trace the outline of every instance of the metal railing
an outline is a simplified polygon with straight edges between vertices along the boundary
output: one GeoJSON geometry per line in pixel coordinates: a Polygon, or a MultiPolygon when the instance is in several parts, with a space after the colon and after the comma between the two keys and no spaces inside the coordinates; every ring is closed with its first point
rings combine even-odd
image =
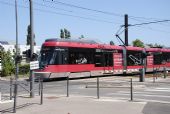
{"type": "MultiPolygon", "coordinates": [[[[13,79],[11,77],[9,83],[6,84],[9,84],[5,86],[9,86],[9,95],[6,96],[9,97],[10,101],[13,101],[13,107],[8,109],[11,109],[15,114],[17,107],[21,107],[19,106],[17,106],[17,97],[14,97],[15,95],[18,96],[18,93],[26,92],[29,93],[32,91],[37,90],[37,89],[32,90],[28,90],[31,89],[26,87],[29,87],[29,83],[28,81],[24,82],[21,82],[17,81],[17,82],[13,79]],[[20,90],[19,91],[15,91],[16,86],[17,87],[20,87],[20,90]]],[[[40,97],[40,103],[38,104],[42,105],[43,103],[43,79],[39,77],[37,83],[38,87],[39,85],[38,90],[38,94],[40,97]]],[[[0,112],[6,112],[6,110],[10,111],[7,109],[5,109],[1,111],[0,112]]],[[[1,87],[0,89],[2,90],[1,87]]],[[[1,90],[0,93],[2,92],[1,90]]],[[[1,98],[1,95],[0,97],[1,98]]],[[[1,100],[3,99],[0,99],[1,100]]]]}
{"type": "MultiPolygon", "coordinates": [[[[126,80],[126,83],[130,83],[128,84],[130,85],[125,88],[129,88],[130,97],[130,101],[133,101],[133,79],[132,78],[128,78],[129,81],[126,80]]],[[[103,78],[101,77],[96,77],[96,81],[97,79],[96,84],[96,93],[97,99],[100,99],[100,87],[101,89],[100,82],[100,78],[103,78]]],[[[66,95],[67,94],[66,96],[69,97],[70,95],[70,79],[68,76],[66,82],[67,83],[66,86],[67,84],[66,90],[67,88],[66,92],[67,91],[66,95]]],[[[124,88],[126,87],[121,87],[124,88]]],[[[87,86],[86,87],[87,89],[87,86]]]]}

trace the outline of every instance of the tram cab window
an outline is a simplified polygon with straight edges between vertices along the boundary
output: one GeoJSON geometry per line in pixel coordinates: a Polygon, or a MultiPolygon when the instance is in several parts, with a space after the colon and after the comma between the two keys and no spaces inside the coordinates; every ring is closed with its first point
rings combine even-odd
{"type": "Polygon", "coordinates": [[[53,55],[54,49],[56,47],[42,47],[41,52],[40,62],[40,66],[42,66],[50,64],[52,61],[51,60],[53,55]],[[50,61],[51,61],[51,62],[50,63],[50,61]]]}
{"type": "Polygon", "coordinates": [[[67,64],[68,62],[67,63],[68,59],[68,50],[65,48],[51,47],[42,47],[41,53],[40,64],[40,65],[44,66],[42,65],[52,65],[67,64]]]}

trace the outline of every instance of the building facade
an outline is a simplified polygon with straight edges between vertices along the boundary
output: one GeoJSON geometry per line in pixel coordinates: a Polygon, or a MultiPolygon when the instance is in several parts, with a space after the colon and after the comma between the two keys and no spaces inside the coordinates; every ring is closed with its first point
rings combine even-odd
{"type": "MultiPolygon", "coordinates": [[[[0,41],[0,46],[1,50],[8,51],[10,51],[11,54],[14,55],[16,51],[15,46],[15,45],[7,43],[9,42],[4,41],[0,41]]],[[[18,52],[22,57],[22,62],[23,64],[26,63],[26,55],[23,54],[23,52],[31,48],[30,47],[29,45],[18,45],[18,52]]],[[[39,55],[41,47],[42,46],[34,46],[34,54],[35,52],[38,56],[39,55]]]]}

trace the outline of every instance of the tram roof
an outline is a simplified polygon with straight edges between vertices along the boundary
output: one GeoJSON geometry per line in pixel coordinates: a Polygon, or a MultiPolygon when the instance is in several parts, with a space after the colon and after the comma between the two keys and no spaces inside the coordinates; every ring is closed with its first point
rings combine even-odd
{"type": "MultiPolygon", "coordinates": [[[[100,48],[107,49],[114,49],[121,50],[125,47],[122,46],[118,46],[106,44],[101,44],[93,40],[81,39],[62,39],[56,38],[52,38],[50,39],[46,39],[44,44],[47,46],[56,46],[71,47],[87,48],[98,48],[102,49],[100,48]]],[[[155,52],[170,52],[170,49],[160,48],[146,48],[145,47],[146,51],[155,52]]],[[[140,47],[126,46],[126,49],[128,50],[132,50],[141,51],[145,49],[140,47]]]]}
{"type": "Polygon", "coordinates": [[[170,52],[170,49],[164,48],[160,50],[162,50],[162,52],[170,52]]]}
{"type": "Polygon", "coordinates": [[[52,38],[50,39],[46,39],[45,42],[71,42],[84,43],[93,44],[97,44],[99,43],[93,40],[81,39],[62,39],[56,38],[52,38]]]}
{"type": "Polygon", "coordinates": [[[146,48],[146,51],[153,52],[160,52],[161,50],[161,48],[146,48]]]}
{"type": "Polygon", "coordinates": [[[141,51],[145,49],[140,47],[127,46],[126,47],[127,50],[136,51],[141,51]]]}
{"type": "Polygon", "coordinates": [[[60,39],[57,38],[53,39],[49,39],[45,40],[45,41],[44,45],[49,46],[59,46],[68,47],[72,47],[87,48],[91,48],[106,49],[114,49],[121,50],[124,48],[121,46],[117,46],[106,44],[101,44],[93,40],[81,39],[60,39]]]}

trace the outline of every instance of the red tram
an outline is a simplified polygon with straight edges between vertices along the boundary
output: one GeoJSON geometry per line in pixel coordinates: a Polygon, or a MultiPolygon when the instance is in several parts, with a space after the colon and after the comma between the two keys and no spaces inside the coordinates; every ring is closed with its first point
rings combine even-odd
{"type": "Polygon", "coordinates": [[[107,74],[111,74],[115,75],[117,74],[128,73],[139,72],[139,69],[144,68],[146,69],[146,72],[151,72],[155,69],[157,69],[162,70],[165,66],[168,70],[170,66],[170,49],[150,48],[144,48],[128,46],[116,46],[96,43],[95,41],[85,40],[58,39],[48,39],[43,43],[41,51],[40,64],[41,69],[40,69],[35,72],[43,72],[43,74],[39,73],[39,75],[43,76],[45,78],[68,77],[78,77],[93,76],[107,74]]]}

